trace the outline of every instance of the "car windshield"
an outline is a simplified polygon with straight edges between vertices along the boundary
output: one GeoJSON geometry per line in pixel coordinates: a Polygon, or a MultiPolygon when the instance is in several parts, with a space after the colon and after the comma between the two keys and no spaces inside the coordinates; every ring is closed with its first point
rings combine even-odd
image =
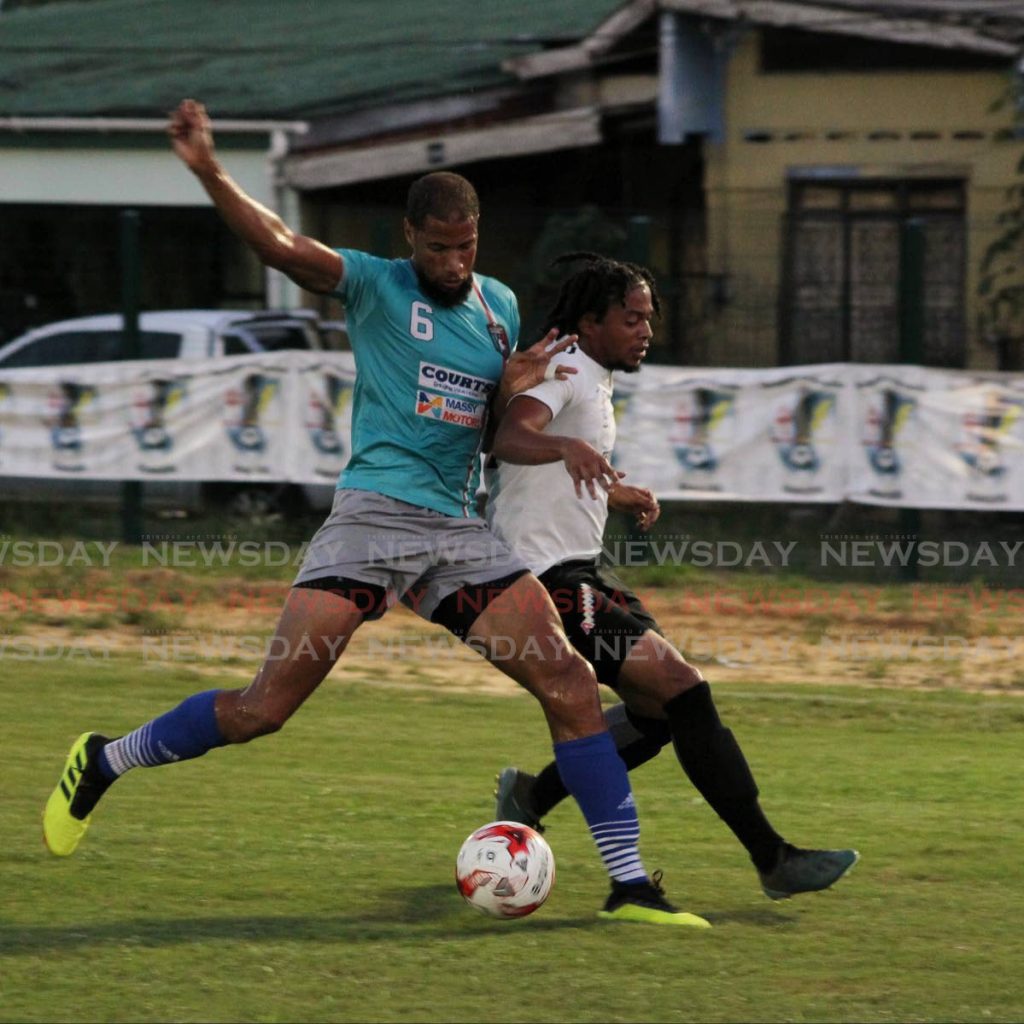
{"type": "Polygon", "coordinates": [[[245,325],[246,332],[255,338],[264,349],[271,352],[293,349],[307,350],[314,347],[311,328],[300,322],[290,323],[250,323],[245,325]]]}
{"type": "MultiPolygon", "coordinates": [[[[55,333],[32,341],[12,352],[0,361],[0,367],[11,368],[62,365],[116,361],[124,356],[124,332],[119,330],[81,331],[70,330],[55,333]]],[[[141,331],[139,337],[139,359],[177,358],[179,352],[180,337],[175,332],[141,331]]]]}

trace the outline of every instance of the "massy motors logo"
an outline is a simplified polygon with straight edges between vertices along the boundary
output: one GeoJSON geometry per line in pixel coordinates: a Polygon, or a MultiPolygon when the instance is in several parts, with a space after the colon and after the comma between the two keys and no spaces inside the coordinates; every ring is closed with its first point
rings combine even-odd
{"type": "Polygon", "coordinates": [[[55,467],[63,470],[77,471],[85,467],[80,457],[83,451],[81,420],[84,410],[97,399],[97,387],[74,381],[61,381],[58,391],[51,392],[49,398],[50,414],[48,418],[55,467]]]}
{"type": "Polygon", "coordinates": [[[352,393],[352,383],[333,373],[323,373],[319,386],[311,390],[309,400],[309,413],[306,424],[309,435],[315,449],[322,454],[342,458],[346,452],[339,426],[339,422],[346,408],[350,405],[352,393]]]}
{"type": "Polygon", "coordinates": [[[480,429],[483,423],[483,417],[486,406],[482,403],[451,396],[433,394],[420,390],[417,397],[417,415],[460,426],[480,429]]]}
{"type": "Polygon", "coordinates": [[[963,415],[961,422],[966,440],[955,447],[962,461],[975,473],[984,478],[999,478],[1007,472],[1003,451],[1004,444],[1011,429],[1021,416],[1024,405],[1024,395],[1017,399],[992,389],[985,397],[983,407],[970,410],[963,415]]]}
{"type": "Polygon", "coordinates": [[[890,386],[879,388],[871,398],[866,411],[864,445],[866,456],[874,472],[887,477],[899,476],[903,468],[898,447],[899,437],[917,409],[917,399],[896,388],[890,386]]]}
{"type": "Polygon", "coordinates": [[[714,472],[718,467],[718,457],[712,443],[715,435],[735,410],[735,394],[718,386],[699,386],[692,389],[685,400],[677,407],[671,441],[677,460],[685,471],[714,472]]]}
{"type": "Polygon", "coordinates": [[[241,386],[230,388],[225,397],[228,414],[225,425],[228,436],[235,448],[243,452],[261,452],[265,450],[267,442],[264,423],[268,408],[280,389],[280,381],[276,378],[260,373],[246,374],[241,386]]]}
{"type": "Polygon", "coordinates": [[[423,416],[430,415],[439,420],[443,414],[444,404],[444,400],[442,395],[432,395],[421,390],[418,394],[417,409],[417,415],[423,416]]]}
{"type": "Polygon", "coordinates": [[[495,382],[487,379],[474,376],[446,367],[426,362],[420,362],[418,387],[483,402],[495,388],[495,382]]]}
{"type": "Polygon", "coordinates": [[[822,466],[815,442],[816,436],[820,434],[823,424],[834,411],[837,399],[833,392],[807,386],[802,386],[794,399],[777,408],[774,420],[772,439],[781,460],[788,469],[796,473],[815,472],[822,466]]]}

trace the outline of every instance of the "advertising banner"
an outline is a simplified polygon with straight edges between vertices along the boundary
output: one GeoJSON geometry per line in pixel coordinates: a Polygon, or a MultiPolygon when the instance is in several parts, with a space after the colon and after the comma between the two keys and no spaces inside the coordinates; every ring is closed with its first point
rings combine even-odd
{"type": "MultiPolygon", "coordinates": [[[[618,434],[614,462],[631,483],[652,488],[662,500],[733,500],[836,503],[844,500],[889,506],[1024,510],[1024,375],[924,369],[916,366],[825,364],[753,370],[645,366],[639,374],[616,374],[613,400],[618,434]]],[[[352,353],[287,352],[212,360],[162,360],[0,371],[0,476],[331,483],[351,454],[351,414],[356,375],[352,353]]]]}

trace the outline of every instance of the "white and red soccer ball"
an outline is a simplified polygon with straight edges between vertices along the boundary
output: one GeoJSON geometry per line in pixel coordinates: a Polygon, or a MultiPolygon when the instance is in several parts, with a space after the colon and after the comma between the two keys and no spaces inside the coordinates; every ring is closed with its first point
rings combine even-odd
{"type": "Polygon", "coordinates": [[[460,893],[468,903],[483,913],[500,918],[522,917],[530,914],[542,905],[550,893],[555,877],[555,862],[550,846],[537,831],[523,824],[509,821],[496,821],[477,829],[462,844],[456,862],[456,882],[460,893]]]}

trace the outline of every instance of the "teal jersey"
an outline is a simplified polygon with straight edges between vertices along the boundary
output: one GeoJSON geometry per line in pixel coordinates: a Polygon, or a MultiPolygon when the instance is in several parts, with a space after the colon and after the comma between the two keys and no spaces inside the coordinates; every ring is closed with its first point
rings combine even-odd
{"type": "Polygon", "coordinates": [[[479,457],[490,397],[498,385],[508,347],[514,347],[520,326],[515,294],[497,280],[475,274],[476,288],[456,307],[443,307],[421,292],[411,260],[385,260],[355,250],[339,249],[345,270],[337,294],[346,305],[347,328],[357,367],[353,398],[351,458],[339,478],[338,486],[372,491],[453,516],[475,516],[475,497],[479,475],[479,457]]]}

